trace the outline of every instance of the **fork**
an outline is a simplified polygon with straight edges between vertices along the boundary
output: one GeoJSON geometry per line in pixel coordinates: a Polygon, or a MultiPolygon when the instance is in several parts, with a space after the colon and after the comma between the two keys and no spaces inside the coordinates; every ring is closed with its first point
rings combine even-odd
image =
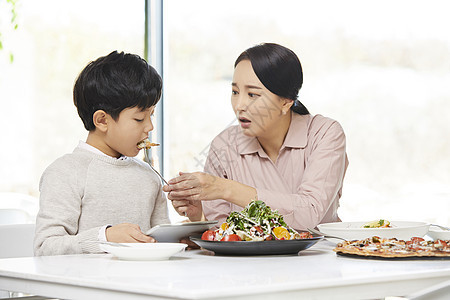
{"type": "MultiPolygon", "coordinates": [[[[149,158],[148,151],[148,149],[143,149],[144,151],[145,159],[154,172],[157,174],[166,185],[170,185],[169,184],[157,170],[153,167],[149,158]]],[[[187,212],[184,212],[184,216],[187,217],[187,212]]]]}
{"type": "Polygon", "coordinates": [[[151,161],[148,154],[148,149],[143,149],[144,151],[145,158],[147,162],[152,169],[161,179],[166,185],[170,185],[168,183],[158,171],[152,166],[151,161]]]}
{"type": "Polygon", "coordinates": [[[325,238],[333,238],[345,241],[347,240],[343,238],[337,236],[327,235],[318,230],[313,229],[311,228],[307,228],[307,230],[311,233],[317,234],[323,236],[325,238]]]}
{"type": "Polygon", "coordinates": [[[450,231],[450,228],[445,226],[434,224],[430,224],[431,226],[435,226],[447,231],[450,231]]]}

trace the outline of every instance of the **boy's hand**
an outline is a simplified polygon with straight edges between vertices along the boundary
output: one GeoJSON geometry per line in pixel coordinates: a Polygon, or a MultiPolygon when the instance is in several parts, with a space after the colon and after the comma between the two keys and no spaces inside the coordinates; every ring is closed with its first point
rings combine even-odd
{"type": "Polygon", "coordinates": [[[142,233],[142,232],[137,224],[123,223],[107,228],[106,231],[106,237],[107,241],[115,242],[120,243],[140,243],[138,242],[145,243],[156,242],[155,239],[142,233]]]}

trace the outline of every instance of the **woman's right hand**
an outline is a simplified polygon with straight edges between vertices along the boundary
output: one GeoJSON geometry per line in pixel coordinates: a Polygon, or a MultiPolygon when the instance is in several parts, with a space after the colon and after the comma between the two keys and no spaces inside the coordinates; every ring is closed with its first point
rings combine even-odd
{"type": "Polygon", "coordinates": [[[179,200],[171,200],[172,204],[175,209],[180,215],[188,217],[191,221],[200,221],[202,218],[203,212],[202,207],[202,203],[201,201],[179,200]]]}

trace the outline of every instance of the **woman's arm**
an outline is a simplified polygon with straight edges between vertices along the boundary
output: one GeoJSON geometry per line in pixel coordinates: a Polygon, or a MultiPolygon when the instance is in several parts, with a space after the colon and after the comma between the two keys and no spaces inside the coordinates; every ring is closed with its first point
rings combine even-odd
{"type": "Polygon", "coordinates": [[[201,220],[203,210],[206,210],[205,215],[211,220],[215,220],[224,219],[231,211],[230,202],[244,208],[251,200],[256,199],[256,189],[236,181],[223,178],[202,172],[196,172],[194,173],[180,173],[180,176],[169,180],[169,186],[165,186],[164,190],[168,192],[168,197],[172,202],[175,209],[179,212],[186,212],[191,221],[196,221],[201,220]]]}
{"type": "Polygon", "coordinates": [[[190,201],[209,200],[222,199],[237,205],[244,207],[256,197],[256,189],[247,185],[240,183],[236,181],[223,178],[202,172],[186,173],[181,172],[179,176],[170,180],[169,185],[165,190],[169,192],[168,199],[175,200],[186,200],[190,201]]]}
{"type": "Polygon", "coordinates": [[[217,142],[221,143],[224,138],[216,138],[212,143],[208,153],[204,168],[205,172],[187,173],[180,172],[179,176],[170,180],[168,186],[164,186],[163,191],[168,192],[168,196],[177,212],[181,215],[185,214],[192,221],[198,221],[206,218],[210,220],[218,220],[225,219],[231,211],[231,203],[244,207],[253,199],[256,197],[256,189],[250,186],[228,179],[226,168],[223,164],[231,159],[224,159],[221,150],[221,145],[217,146],[217,142]]]}

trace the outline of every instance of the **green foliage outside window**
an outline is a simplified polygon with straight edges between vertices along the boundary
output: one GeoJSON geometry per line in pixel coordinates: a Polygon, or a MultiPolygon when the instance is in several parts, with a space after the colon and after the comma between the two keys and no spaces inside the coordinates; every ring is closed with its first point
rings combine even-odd
{"type": "MultiPolygon", "coordinates": [[[[3,42],[4,44],[4,35],[1,33],[6,31],[5,30],[11,29],[15,30],[18,28],[17,17],[17,4],[18,0],[0,0],[0,14],[1,16],[5,15],[10,17],[9,22],[3,23],[2,18],[0,20],[0,51],[4,50],[3,42]]],[[[11,63],[13,62],[14,58],[13,52],[9,52],[9,59],[11,63]]]]}

